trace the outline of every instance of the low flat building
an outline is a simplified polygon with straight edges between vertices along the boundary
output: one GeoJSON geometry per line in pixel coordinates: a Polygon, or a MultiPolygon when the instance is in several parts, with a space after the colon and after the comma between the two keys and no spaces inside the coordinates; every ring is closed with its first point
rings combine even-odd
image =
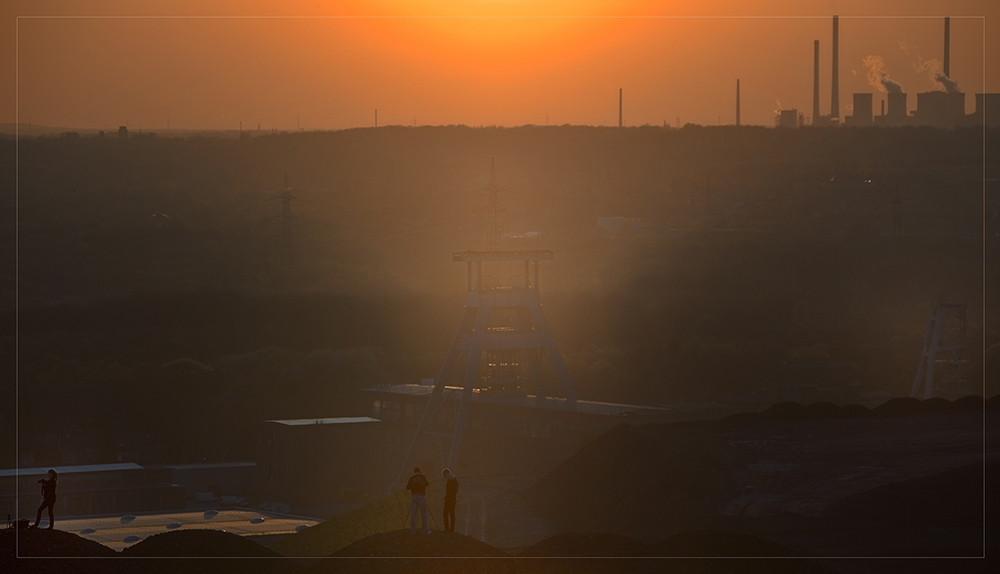
{"type": "MultiPolygon", "coordinates": [[[[53,467],[58,474],[57,499],[54,512],[58,516],[72,516],[180,509],[184,507],[184,489],[171,481],[171,469],[160,467],[144,467],[134,463],[114,463],[109,464],[66,466],[53,467]]],[[[0,470],[0,512],[7,512],[19,518],[34,518],[36,509],[40,503],[40,486],[36,481],[47,477],[48,468],[31,467],[0,470]]]]}
{"type": "MultiPolygon", "coordinates": [[[[649,406],[581,400],[571,404],[564,398],[538,398],[533,395],[484,391],[474,393],[457,467],[465,475],[524,474],[548,472],[580,448],[601,434],[622,423],[637,424],[720,418],[729,414],[746,411],[747,407],[695,404],[649,406]]],[[[428,400],[434,385],[397,384],[361,390],[359,409],[383,421],[391,460],[399,465],[408,451],[428,400]]],[[[445,390],[444,416],[440,418],[453,427],[463,388],[447,386],[445,390]]],[[[415,453],[424,472],[438,472],[441,465],[439,453],[435,452],[415,453]]],[[[433,431],[450,434],[453,428],[440,428],[433,431]]],[[[400,468],[392,468],[392,473],[398,473],[400,468]]]]}
{"type": "Polygon", "coordinates": [[[74,533],[84,538],[104,545],[118,552],[151,536],[178,530],[217,530],[248,537],[262,544],[286,536],[294,534],[322,522],[318,519],[244,508],[222,508],[205,510],[147,513],[121,514],[62,519],[57,515],[55,529],[74,533]]]}
{"type": "Polygon", "coordinates": [[[169,469],[172,482],[183,487],[185,498],[192,499],[199,493],[211,493],[217,497],[230,496],[248,496],[254,494],[255,487],[256,463],[238,460],[237,462],[227,462],[172,464],[157,465],[160,467],[169,469]]]}

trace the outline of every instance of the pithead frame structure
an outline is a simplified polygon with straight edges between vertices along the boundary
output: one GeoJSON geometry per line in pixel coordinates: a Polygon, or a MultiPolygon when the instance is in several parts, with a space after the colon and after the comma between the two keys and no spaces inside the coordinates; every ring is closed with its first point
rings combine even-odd
{"type": "Polygon", "coordinates": [[[475,393],[498,394],[532,390],[537,407],[544,405],[548,394],[541,376],[541,359],[544,355],[551,363],[566,401],[560,402],[567,408],[575,408],[576,395],[566,367],[546,323],[539,300],[539,263],[553,257],[550,250],[525,251],[468,251],[453,254],[453,260],[467,264],[467,291],[465,308],[458,327],[398,476],[403,477],[412,460],[421,460],[426,452],[437,443],[442,460],[441,467],[458,467],[458,459],[473,397],[475,393]],[[524,261],[524,275],[512,277],[504,286],[488,280],[493,278],[482,273],[483,262],[511,262],[524,261]],[[464,370],[458,412],[451,412],[448,407],[450,395],[459,390],[445,385],[457,366],[464,370]]]}
{"type": "Polygon", "coordinates": [[[517,398],[526,399],[528,391],[533,391],[536,406],[544,407],[549,394],[542,376],[542,358],[547,358],[555,373],[564,400],[558,402],[560,408],[576,410],[576,394],[567,370],[543,315],[539,298],[539,269],[541,261],[554,258],[551,250],[502,250],[498,195],[505,190],[496,184],[495,168],[491,164],[490,183],[482,189],[489,192],[489,216],[486,250],[453,253],[453,262],[465,262],[467,270],[467,294],[463,315],[397,476],[397,480],[402,480],[413,463],[424,459],[425,454],[436,445],[442,468],[462,467],[459,457],[474,395],[504,399],[517,398]],[[523,274],[517,273],[502,284],[495,276],[482,273],[484,265],[510,265],[523,261],[523,274]],[[456,369],[462,372],[462,387],[448,387],[447,382],[456,369]],[[457,392],[461,393],[457,408],[452,396],[457,392]]]}

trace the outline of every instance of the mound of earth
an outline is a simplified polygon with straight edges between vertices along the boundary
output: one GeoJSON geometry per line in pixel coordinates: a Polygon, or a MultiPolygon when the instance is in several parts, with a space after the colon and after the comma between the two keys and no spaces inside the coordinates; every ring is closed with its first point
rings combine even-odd
{"type": "Polygon", "coordinates": [[[652,555],[667,557],[798,557],[799,553],[781,544],[745,533],[708,530],[696,530],[676,534],[663,541],[653,544],[650,550],[652,555]]]}
{"type": "Polygon", "coordinates": [[[842,408],[834,403],[824,401],[807,405],[806,409],[814,414],[815,418],[838,418],[842,416],[842,408]]]}
{"type": "Polygon", "coordinates": [[[959,398],[953,401],[954,410],[959,411],[969,411],[974,410],[979,411],[983,410],[984,404],[984,398],[978,395],[971,395],[959,398]]]}
{"type": "Polygon", "coordinates": [[[665,540],[652,545],[651,551],[654,556],[701,557],[706,559],[675,560],[668,564],[679,566],[678,571],[709,574],[736,572],[748,574],[783,574],[833,574],[830,570],[814,561],[800,558],[797,552],[781,544],[745,533],[705,530],[697,530],[678,533],[665,540]],[[745,557],[741,559],[724,560],[719,557],[745,557]],[[766,558],[782,558],[772,560],[766,558]]]}
{"type": "Polygon", "coordinates": [[[954,406],[952,402],[946,399],[939,397],[935,397],[923,400],[920,406],[920,412],[923,414],[937,414],[946,413],[954,410],[954,406]]]}
{"type": "Polygon", "coordinates": [[[760,413],[765,418],[773,420],[808,420],[818,418],[816,411],[808,408],[796,402],[783,402],[772,405],[760,413]]]}
{"type": "Polygon", "coordinates": [[[720,480],[715,463],[702,439],[705,425],[682,423],[675,425],[647,425],[641,429],[624,424],[615,427],[588,444],[522,493],[534,511],[556,523],[560,529],[568,532],[601,531],[636,537],[658,538],[665,520],[670,528],[685,529],[695,527],[714,511],[716,491],[720,480]],[[668,426],[675,432],[664,438],[661,433],[668,426]]]}
{"type": "Polygon", "coordinates": [[[147,538],[123,550],[121,555],[128,557],[277,557],[281,555],[244,537],[222,531],[205,529],[189,529],[161,533],[147,538]]]}
{"type": "Polygon", "coordinates": [[[907,416],[922,414],[921,400],[911,397],[897,397],[888,400],[872,409],[872,414],[876,417],[883,418],[907,416]]]}
{"type": "Polygon", "coordinates": [[[753,422],[761,419],[762,417],[760,413],[754,412],[743,412],[726,416],[719,422],[728,423],[732,423],[753,422]]]}
{"type": "MultiPolygon", "coordinates": [[[[864,416],[865,407],[804,406],[793,403],[778,404],[766,417],[637,426],[619,425],[592,441],[521,493],[535,513],[554,524],[556,534],[586,531],[607,532],[649,542],[685,531],[708,528],[718,517],[766,517],[789,513],[818,518],[832,502],[884,485],[956,469],[982,460],[984,433],[981,411],[955,408],[952,403],[901,398],[878,407],[882,416],[864,416]],[[818,418],[815,411],[832,415],[836,409],[843,415],[818,418]]],[[[987,426],[987,445],[1000,444],[1000,428],[987,426]]]]}
{"type": "MultiPolygon", "coordinates": [[[[909,525],[970,526],[982,525],[984,503],[984,464],[977,463],[948,471],[885,485],[835,501],[827,507],[823,516],[909,525]]],[[[986,462],[985,475],[994,477],[1000,475],[1000,459],[994,459],[986,462]]]]}
{"type": "Polygon", "coordinates": [[[412,534],[406,529],[376,534],[355,542],[310,566],[308,570],[310,574],[356,573],[365,574],[518,574],[517,564],[505,552],[478,540],[459,534],[436,531],[426,534],[412,534]]]}
{"type": "Polygon", "coordinates": [[[830,570],[812,561],[799,558],[796,552],[780,544],[747,534],[701,530],[679,533],[661,542],[646,544],[630,538],[603,533],[579,533],[558,535],[545,540],[518,554],[524,574],[614,573],[625,572],[644,574],[664,573],[707,574],[747,573],[752,574],[832,574],[830,570]],[[723,559],[727,557],[754,557],[750,559],[723,559]],[[767,560],[760,557],[781,557],[781,560],[767,560]],[[542,557],[560,557],[560,560],[546,560],[542,557]],[[606,558],[615,556],[622,557],[617,559],[606,558]]]}
{"type": "Polygon", "coordinates": [[[852,404],[848,405],[844,405],[840,407],[840,415],[844,418],[867,418],[872,416],[871,410],[863,405],[857,404],[852,404]]]}
{"type": "Polygon", "coordinates": [[[998,394],[985,401],[985,406],[986,410],[993,411],[1000,410],[1000,394],[998,394]]]}
{"type": "Polygon", "coordinates": [[[51,530],[43,529],[2,529],[0,533],[0,557],[28,556],[33,557],[116,557],[119,553],[97,542],[85,539],[75,534],[55,529],[51,530]]]}
{"type": "Polygon", "coordinates": [[[58,530],[34,529],[23,530],[3,529],[0,532],[0,573],[12,573],[30,572],[34,574],[132,574],[124,570],[124,563],[115,551],[96,542],[82,538],[72,533],[58,530]]]}
{"type": "Polygon", "coordinates": [[[496,557],[509,556],[505,552],[473,538],[456,533],[433,531],[429,534],[413,534],[407,529],[376,534],[355,542],[331,554],[336,557],[496,557]]]}
{"type": "Polygon", "coordinates": [[[633,538],[607,533],[565,533],[555,535],[535,544],[520,552],[518,557],[641,557],[650,555],[650,546],[633,538]]]}
{"type": "MultiPolygon", "coordinates": [[[[399,528],[404,520],[410,507],[410,494],[404,488],[391,493],[290,536],[280,539],[267,547],[288,557],[324,557],[354,542],[378,533],[388,532],[399,528]]],[[[441,508],[440,490],[430,489],[427,494],[428,505],[432,508],[441,508]]]]}

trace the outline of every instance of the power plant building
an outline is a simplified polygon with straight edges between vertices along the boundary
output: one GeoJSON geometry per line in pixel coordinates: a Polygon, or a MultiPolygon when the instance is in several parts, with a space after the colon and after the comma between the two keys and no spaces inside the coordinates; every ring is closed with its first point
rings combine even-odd
{"type": "Polygon", "coordinates": [[[965,111],[964,106],[965,94],[958,92],[953,93],[938,91],[938,92],[917,93],[917,108],[914,119],[916,125],[925,125],[946,128],[951,128],[965,123],[965,111]]]}
{"type": "Polygon", "coordinates": [[[873,125],[873,94],[869,93],[855,93],[853,96],[853,111],[852,115],[845,118],[845,124],[855,126],[868,126],[873,125]]]}
{"type": "Polygon", "coordinates": [[[777,127],[796,128],[799,124],[799,117],[797,109],[791,109],[789,110],[779,110],[777,121],[777,127]]]}
{"type": "Polygon", "coordinates": [[[976,108],[973,114],[969,116],[972,121],[973,125],[985,125],[989,127],[1000,127],[1000,93],[980,93],[975,95],[976,108]]]}

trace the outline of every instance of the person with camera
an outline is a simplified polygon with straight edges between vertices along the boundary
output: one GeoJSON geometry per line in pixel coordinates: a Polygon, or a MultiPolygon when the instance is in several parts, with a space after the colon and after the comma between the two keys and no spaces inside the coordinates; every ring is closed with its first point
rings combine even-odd
{"type": "Polygon", "coordinates": [[[58,473],[53,469],[48,470],[48,479],[39,479],[37,482],[42,485],[41,490],[44,499],[38,509],[35,523],[31,528],[37,528],[43,511],[47,506],[48,510],[49,522],[47,529],[53,529],[54,525],[54,506],[56,499],[56,489],[58,478],[58,473]]]}

